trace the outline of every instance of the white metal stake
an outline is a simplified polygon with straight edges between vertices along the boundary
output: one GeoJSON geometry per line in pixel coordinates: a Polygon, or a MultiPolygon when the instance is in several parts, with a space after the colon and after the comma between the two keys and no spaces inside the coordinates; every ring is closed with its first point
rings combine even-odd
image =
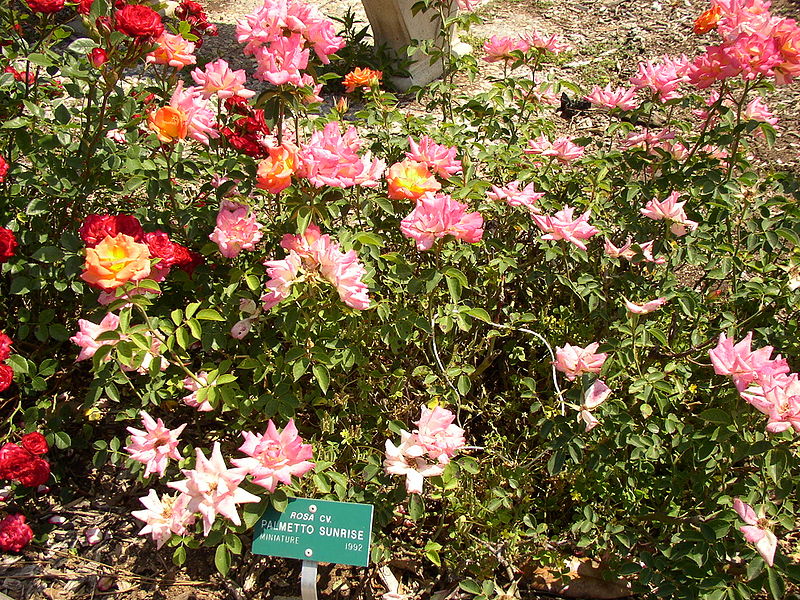
{"type": "Polygon", "coordinates": [[[302,600],[317,600],[317,589],[316,585],[317,577],[317,567],[318,563],[314,561],[303,560],[301,570],[301,594],[302,600]]]}

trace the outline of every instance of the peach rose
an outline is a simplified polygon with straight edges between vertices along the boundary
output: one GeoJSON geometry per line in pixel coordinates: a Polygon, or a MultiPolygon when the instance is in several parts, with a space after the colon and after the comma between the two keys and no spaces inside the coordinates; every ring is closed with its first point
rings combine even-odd
{"type": "Polygon", "coordinates": [[[721,14],[719,6],[715,5],[701,14],[695,21],[693,29],[694,33],[700,35],[708,32],[715,28],[720,20],[721,14]]]}
{"type": "Polygon", "coordinates": [[[288,187],[291,183],[291,178],[294,173],[296,165],[296,149],[290,145],[284,144],[280,146],[268,148],[269,157],[259,163],[257,174],[257,187],[276,194],[288,187]]]}
{"type": "Polygon", "coordinates": [[[147,245],[136,242],[132,237],[124,234],[119,234],[113,237],[108,236],[95,247],[86,249],[86,259],[81,277],[84,281],[108,291],[113,290],[129,281],[139,281],[149,276],[151,267],[149,250],[147,245]]]}
{"type": "Polygon", "coordinates": [[[401,199],[416,200],[428,192],[435,192],[441,189],[441,185],[430,172],[426,165],[412,160],[405,160],[390,166],[386,177],[388,185],[388,198],[393,199],[401,199]]]}
{"type": "Polygon", "coordinates": [[[362,68],[357,67],[352,71],[344,76],[344,83],[346,92],[352,92],[357,88],[370,89],[374,85],[378,85],[382,77],[382,72],[368,68],[362,68]]]}
{"type": "Polygon", "coordinates": [[[183,139],[187,137],[188,133],[188,122],[187,115],[181,110],[168,105],[150,113],[148,117],[148,125],[151,130],[155,132],[159,140],[163,143],[170,143],[178,139],[183,139]]]}

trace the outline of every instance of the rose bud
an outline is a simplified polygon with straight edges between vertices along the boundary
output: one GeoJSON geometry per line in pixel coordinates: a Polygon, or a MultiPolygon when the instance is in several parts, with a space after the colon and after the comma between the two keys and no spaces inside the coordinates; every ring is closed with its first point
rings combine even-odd
{"type": "Polygon", "coordinates": [[[92,65],[96,68],[99,68],[108,61],[108,56],[106,51],[102,48],[94,48],[87,56],[92,65]]]}

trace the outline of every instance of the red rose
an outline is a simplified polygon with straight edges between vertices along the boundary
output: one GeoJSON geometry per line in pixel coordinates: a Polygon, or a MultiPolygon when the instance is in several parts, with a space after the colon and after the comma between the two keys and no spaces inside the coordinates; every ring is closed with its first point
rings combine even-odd
{"type": "Polygon", "coordinates": [[[0,183],[4,182],[9,168],[9,166],[7,162],[4,157],[0,156],[0,183]]]}
{"type": "Polygon", "coordinates": [[[99,244],[107,236],[114,237],[121,233],[130,236],[137,242],[141,242],[144,236],[144,232],[138,219],[130,215],[107,215],[89,214],[77,232],[88,248],[93,248],[99,244]]]}
{"type": "Polygon", "coordinates": [[[154,38],[159,36],[163,33],[164,27],[160,15],[156,12],[147,6],[141,5],[127,5],[115,12],[116,28],[119,31],[133,38],[154,38]]]}
{"type": "Polygon", "coordinates": [[[32,456],[30,452],[14,443],[9,442],[0,447],[0,479],[4,479],[8,480],[15,479],[17,474],[22,470],[24,464],[31,460],[32,456]]]}
{"type": "Polygon", "coordinates": [[[17,552],[21,550],[30,542],[33,537],[33,531],[27,523],[25,517],[20,514],[10,514],[0,522],[0,550],[6,551],[17,552]]]}
{"type": "Polygon", "coordinates": [[[168,235],[162,231],[158,230],[154,232],[149,232],[144,235],[144,243],[149,247],[151,258],[157,258],[161,259],[157,265],[160,268],[168,268],[180,263],[180,257],[176,254],[177,250],[176,246],[180,246],[170,240],[168,235]]]}
{"type": "Polygon", "coordinates": [[[225,127],[220,130],[223,135],[231,146],[238,151],[254,158],[264,158],[269,155],[266,150],[258,141],[254,136],[244,135],[237,134],[229,128],[225,127]]]}
{"type": "Polygon", "coordinates": [[[6,360],[11,354],[11,345],[13,344],[13,340],[3,332],[0,332],[0,361],[6,360]]]}
{"type": "Polygon", "coordinates": [[[90,13],[94,0],[79,0],[78,6],[76,8],[77,12],[83,15],[87,15],[90,13]]]}
{"type": "Polygon", "coordinates": [[[45,438],[40,432],[32,432],[22,436],[21,443],[24,448],[35,455],[40,455],[48,453],[49,448],[45,438]]]}
{"type": "Polygon", "coordinates": [[[15,253],[15,248],[19,245],[12,230],[0,226],[0,263],[7,262],[15,253]]]}
{"type": "Polygon", "coordinates": [[[44,484],[48,479],[50,475],[50,466],[48,461],[42,458],[29,453],[30,459],[21,468],[14,478],[24,486],[34,488],[44,484]]]}
{"type": "Polygon", "coordinates": [[[64,8],[65,0],[26,0],[29,7],[33,12],[48,14],[59,12],[60,10],[64,8]]]}
{"type": "Polygon", "coordinates": [[[185,257],[181,251],[181,261],[176,265],[191,276],[196,268],[201,265],[204,264],[205,260],[203,255],[197,252],[193,251],[181,246],[181,250],[186,252],[185,257]]]}
{"type": "Polygon", "coordinates": [[[192,17],[204,19],[206,18],[206,14],[201,4],[192,0],[183,0],[175,10],[175,16],[182,20],[187,20],[188,17],[192,17]]]}
{"type": "Polygon", "coordinates": [[[9,366],[4,364],[0,364],[0,392],[5,391],[12,384],[14,374],[13,369],[9,366]]]}

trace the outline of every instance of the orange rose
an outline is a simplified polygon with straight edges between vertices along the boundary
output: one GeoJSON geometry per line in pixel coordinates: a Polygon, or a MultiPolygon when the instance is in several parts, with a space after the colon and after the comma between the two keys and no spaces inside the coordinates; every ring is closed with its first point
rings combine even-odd
{"type": "Polygon", "coordinates": [[[720,7],[716,5],[701,14],[696,20],[694,24],[694,33],[699,35],[704,34],[715,28],[720,18],[721,14],[720,7]]]}
{"type": "Polygon", "coordinates": [[[352,92],[357,88],[363,88],[368,89],[380,83],[382,76],[382,72],[368,68],[362,69],[357,67],[344,77],[344,84],[347,92],[352,92]]]}
{"type": "Polygon", "coordinates": [[[146,278],[150,273],[150,253],[147,245],[136,242],[133,237],[123,234],[119,234],[113,237],[107,235],[95,248],[86,248],[86,259],[81,279],[106,291],[110,291],[130,281],[138,281],[146,278]]]}
{"type": "Polygon", "coordinates": [[[183,139],[187,137],[188,133],[188,122],[187,115],[181,110],[168,105],[150,113],[148,117],[148,125],[150,129],[154,131],[162,143],[170,143],[178,139],[183,139]]]}
{"type": "Polygon", "coordinates": [[[257,174],[257,187],[276,194],[285,189],[291,184],[291,178],[294,172],[296,165],[296,148],[286,143],[280,146],[268,148],[269,157],[259,163],[257,174]]]}
{"type": "Polygon", "coordinates": [[[426,165],[408,159],[390,166],[386,178],[388,185],[388,198],[393,199],[403,199],[416,200],[427,192],[434,192],[441,189],[441,185],[430,172],[426,165]]]}

